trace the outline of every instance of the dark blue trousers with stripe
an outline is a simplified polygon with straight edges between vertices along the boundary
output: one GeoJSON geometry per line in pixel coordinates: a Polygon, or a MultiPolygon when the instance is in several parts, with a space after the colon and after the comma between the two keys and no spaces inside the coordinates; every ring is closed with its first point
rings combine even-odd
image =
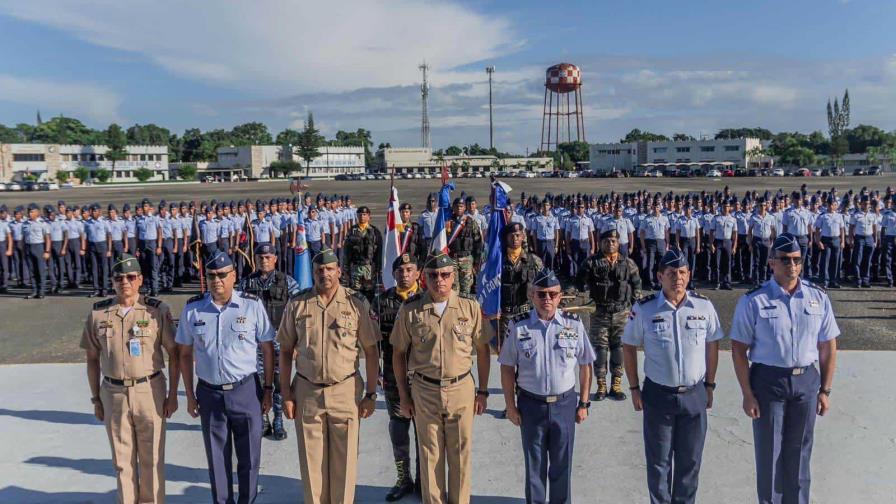
{"type": "Polygon", "coordinates": [[[549,404],[523,395],[518,395],[517,406],[520,412],[522,442],[526,470],[525,493],[527,503],[539,503],[562,504],[571,502],[571,475],[575,429],[575,417],[579,396],[573,390],[557,401],[549,404]]]}

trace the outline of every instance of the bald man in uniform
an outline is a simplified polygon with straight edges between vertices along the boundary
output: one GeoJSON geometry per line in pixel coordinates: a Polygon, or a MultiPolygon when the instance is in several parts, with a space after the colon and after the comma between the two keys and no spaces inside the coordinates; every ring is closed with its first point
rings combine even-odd
{"type": "Polygon", "coordinates": [[[422,499],[425,504],[465,504],[470,502],[472,466],[471,451],[473,416],[484,413],[487,403],[490,360],[489,344],[492,334],[491,325],[482,323],[481,306],[474,300],[463,297],[451,289],[457,275],[455,262],[447,255],[442,253],[429,257],[425,266],[427,289],[425,293],[408,299],[398,313],[390,339],[393,349],[393,367],[399,391],[402,414],[415,420],[419,442],[422,499]],[[474,392],[475,386],[471,374],[474,347],[476,351],[479,389],[474,392]]]}
{"type": "Polygon", "coordinates": [[[139,296],[143,279],[139,262],[133,255],[125,254],[112,267],[115,297],[95,303],[87,319],[80,346],[86,350],[87,374],[96,418],[104,422],[111,446],[118,487],[118,503],[163,503],[165,499],[164,453],[165,449],[165,422],[177,409],[177,390],[179,379],[177,347],[174,338],[174,326],[169,307],[156,298],[139,296]],[[164,365],[163,346],[169,357],[169,383],[167,389],[162,371],[164,365]]]}
{"type": "Polygon", "coordinates": [[[354,501],[359,435],[359,418],[368,418],[375,411],[377,379],[379,373],[378,332],[369,304],[363,295],[339,284],[341,270],[336,254],[328,248],[318,253],[312,260],[314,287],[301,292],[291,299],[282,318],[277,335],[281,347],[280,366],[281,391],[291,390],[293,394],[284,394],[284,412],[287,418],[295,420],[298,442],[300,467],[305,504],[350,504],[354,501]],[[358,372],[360,351],[365,356],[366,394],[362,395],[365,385],[358,372]],[[294,350],[297,376],[291,381],[294,350]]]}

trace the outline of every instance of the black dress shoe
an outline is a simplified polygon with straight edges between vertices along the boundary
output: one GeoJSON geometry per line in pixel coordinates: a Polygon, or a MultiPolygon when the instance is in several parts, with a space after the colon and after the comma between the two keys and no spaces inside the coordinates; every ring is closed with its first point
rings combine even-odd
{"type": "Polygon", "coordinates": [[[273,428],[268,416],[263,414],[263,434],[262,432],[263,437],[270,437],[273,433],[273,428]]]}

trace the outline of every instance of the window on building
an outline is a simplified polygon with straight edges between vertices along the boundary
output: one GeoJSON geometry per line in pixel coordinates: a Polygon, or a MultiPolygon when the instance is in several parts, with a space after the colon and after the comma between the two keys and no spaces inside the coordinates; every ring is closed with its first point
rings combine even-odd
{"type": "Polygon", "coordinates": [[[663,153],[667,152],[667,148],[665,147],[657,147],[653,149],[654,154],[655,153],[663,153]]]}
{"type": "Polygon", "coordinates": [[[740,146],[738,145],[729,145],[725,146],[725,151],[728,152],[735,152],[740,151],[740,146]]]}
{"type": "Polygon", "coordinates": [[[676,152],[681,153],[691,152],[690,151],[690,147],[676,147],[676,152]]]}
{"type": "Polygon", "coordinates": [[[701,146],[700,150],[702,151],[700,152],[715,152],[715,147],[713,146],[701,146]]]}
{"type": "Polygon", "coordinates": [[[13,154],[13,162],[42,162],[46,160],[44,154],[13,154]]]}

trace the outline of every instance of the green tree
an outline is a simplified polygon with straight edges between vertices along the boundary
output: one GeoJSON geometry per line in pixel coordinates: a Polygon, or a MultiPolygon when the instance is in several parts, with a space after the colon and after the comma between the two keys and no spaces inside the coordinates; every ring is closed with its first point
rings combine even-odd
{"type": "Polygon", "coordinates": [[[128,154],[127,149],[127,137],[125,133],[119,125],[112,123],[106,131],[106,136],[105,143],[108,149],[104,155],[104,158],[112,162],[112,170],[115,171],[116,163],[126,159],[128,154]]]}
{"type": "Polygon", "coordinates": [[[757,138],[761,140],[771,140],[773,136],[772,132],[764,128],[755,127],[757,128],[728,128],[722,129],[715,135],[715,139],[728,139],[751,138],[757,138]]]}
{"type": "Polygon", "coordinates": [[[34,128],[29,141],[35,143],[72,144],[93,145],[102,143],[103,134],[86,126],[80,121],[76,119],[65,117],[60,115],[42,123],[34,128]]]}
{"type": "Polygon", "coordinates": [[[186,129],[181,139],[181,146],[182,152],[181,161],[189,162],[204,161],[200,156],[200,151],[202,144],[202,132],[198,128],[186,129]]]}
{"type": "Polygon", "coordinates": [[[196,165],[192,164],[182,164],[178,169],[178,176],[181,180],[190,181],[195,180],[198,171],[196,165]]]}
{"type": "Polygon", "coordinates": [[[276,160],[270,163],[270,171],[272,176],[281,175],[285,177],[289,176],[291,173],[299,171],[301,169],[301,165],[297,161],[289,159],[290,160],[276,160]]]}
{"type": "Polygon", "coordinates": [[[318,149],[323,144],[323,138],[314,126],[313,113],[309,112],[302,131],[300,140],[297,145],[297,154],[306,162],[306,177],[310,176],[310,164],[313,159],[321,155],[318,149]]]}
{"type": "Polygon", "coordinates": [[[109,170],[102,168],[96,169],[93,174],[93,177],[101,183],[107,183],[111,176],[111,172],[109,170]]]}
{"type": "Polygon", "coordinates": [[[127,129],[126,134],[128,145],[169,145],[171,134],[169,130],[152,123],[143,125],[135,124],[127,129]]]}
{"type": "Polygon", "coordinates": [[[145,182],[152,178],[155,174],[154,171],[144,167],[134,170],[134,176],[137,180],[141,182],[145,182]]]}
{"type": "Polygon", "coordinates": [[[876,147],[886,144],[890,139],[889,135],[883,130],[875,126],[861,124],[851,129],[846,130],[843,135],[848,143],[848,149],[850,153],[864,153],[872,147],[876,147]]]}
{"type": "Polygon", "coordinates": [[[620,143],[625,143],[645,141],[667,141],[670,139],[664,135],[652,133],[647,131],[642,131],[636,128],[627,133],[620,141],[620,143]]]}
{"type": "Polygon", "coordinates": [[[673,141],[694,141],[697,139],[696,138],[688,134],[684,133],[674,133],[672,137],[673,141]]]}
{"type": "Polygon", "coordinates": [[[574,163],[588,161],[590,157],[590,147],[588,143],[579,141],[573,142],[566,142],[558,145],[558,150],[569,157],[574,163]]]}
{"type": "Polygon", "coordinates": [[[273,143],[272,137],[266,125],[259,122],[250,122],[235,126],[231,131],[229,135],[231,143],[236,146],[259,145],[269,145],[273,143]]]}
{"type": "Polygon", "coordinates": [[[25,138],[21,131],[16,128],[11,128],[4,125],[0,125],[0,143],[25,143],[25,138]]]}
{"type": "Polygon", "coordinates": [[[460,147],[453,145],[448,147],[444,151],[446,156],[457,156],[462,155],[463,151],[460,147]]]}
{"type": "Polygon", "coordinates": [[[90,175],[90,171],[87,167],[79,165],[73,172],[73,175],[78,179],[81,184],[83,184],[89,179],[90,175]]]}
{"type": "Polygon", "coordinates": [[[287,128],[279,133],[278,134],[274,142],[278,145],[291,145],[295,146],[300,142],[301,136],[301,132],[297,130],[287,128]]]}
{"type": "Polygon", "coordinates": [[[66,170],[58,170],[56,174],[55,178],[60,185],[67,183],[72,174],[66,170]]]}

